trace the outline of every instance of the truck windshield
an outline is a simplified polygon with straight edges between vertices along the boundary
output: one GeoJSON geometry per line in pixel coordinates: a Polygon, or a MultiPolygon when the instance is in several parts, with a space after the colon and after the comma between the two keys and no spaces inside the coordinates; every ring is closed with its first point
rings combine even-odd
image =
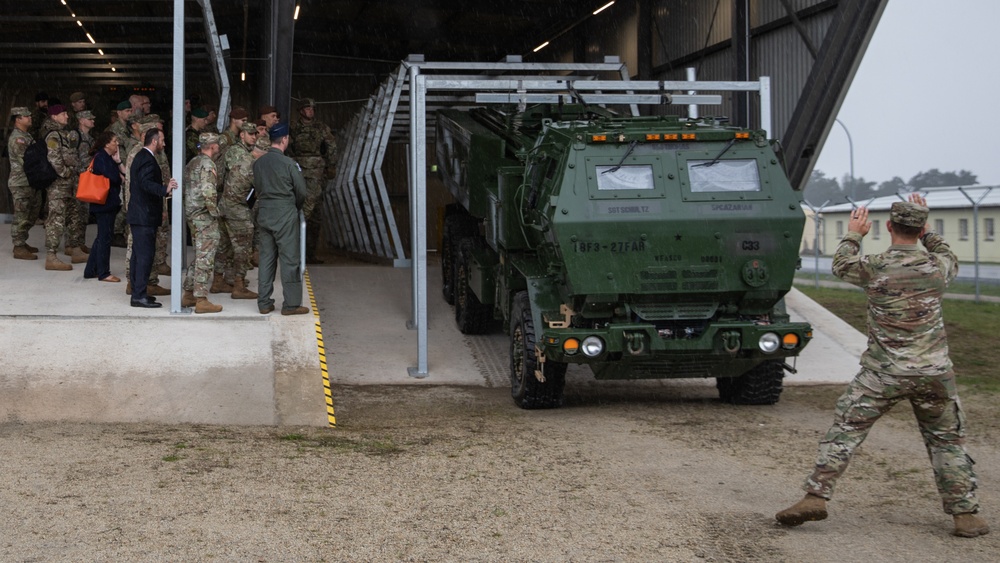
{"type": "Polygon", "coordinates": [[[608,190],[654,190],[654,180],[653,169],[651,165],[624,165],[619,167],[613,166],[596,166],[598,189],[603,191],[608,190]],[[613,172],[609,171],[616,168],[613,172]]]}
{"type": "Polygon", "coordinates": [[[688,166],[692,192],[698,193],[709,192],[757,192],[761,190],[757,161],[752,159],[743,160],[688,160],[688,166]]]}

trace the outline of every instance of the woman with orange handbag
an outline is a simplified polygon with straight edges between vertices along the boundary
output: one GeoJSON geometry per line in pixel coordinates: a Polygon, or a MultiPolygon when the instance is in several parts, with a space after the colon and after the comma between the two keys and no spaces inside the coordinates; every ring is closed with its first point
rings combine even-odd
{"type": "Polygon", "coordinates": [[[121,207],[121,185],[124,178],[119,152],[119,139],[109,130],[98,135],[90,152],[93,157],[92,172],[107,177],[111,184],[105,204],[90,203],[90,212],[94,214],[98,229],[84,272],[84,278],[95,278],[107,282],[121,282],[120,278],[111,274],[110,267],[111,240],[113,233],[115,217],[121,207]]]}

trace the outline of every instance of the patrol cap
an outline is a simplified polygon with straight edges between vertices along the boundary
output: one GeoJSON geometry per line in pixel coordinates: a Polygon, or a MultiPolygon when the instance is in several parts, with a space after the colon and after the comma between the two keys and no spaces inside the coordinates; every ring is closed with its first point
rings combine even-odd
{"type": "Polygon", "coordinates": [[[896,202],[892,204],[890,211],[890,221],[900,225],[916,227],[922,227],[926,222],[929,212],[928,208],[912,202],[896,202]]]}
{"type": "Polygon", "coordinates": [[[240,128],[240,132],[244,132],[254,134],[256,135],[258,133],[256,125],[252,123],[248,122],[244,122],[240,128]]]}
{"type": "Polygon", "coordinates": [[[121,111],[130,110],[132,106],[131,107],[131,103],[127,100],[120,102],[116,107],[116,111],[121,111]]]}
{"type": "Polygon", "coordinates": [[[144,139],[146,133],[150,130],[154,129],[158,129],[158,122],[140,122],[139,128],[140,134],[144,139]]]}
{"type": "Polygon", "coordinates": [[[268,105],[266,106],[260,106],[258,111],[258,115],[261,116],[272,113],[277,113],[277,107],[268,105]]]}
{"type": "Polygon", "coordinates": [[[78,92],[71,93],[70,98],[69,98],[71,102],[77,102],[86,99],[86,95],[82,92],[78,92]]]}
{"type": "Polygon", "coordinates": [[[162,122],[162,120],[158,114],[149,114],[140,118],[139,119],[139,124],[157,124],[162,122]]]}
{"type": "Polygon", "coordinates": [[[199,144],[203,147],[207,145],[219,143],[219,134],[210,132],[204,132],[199,134],[199,144]]]}
{"type": "Polygon", "coordinates": [[[92,111],[88,110],[84,110],[76,113],[76,119],[89,119],[93,120],[95,117],[92,111]]]}
{"type": "Polygon", "coordinates": [[[287,124],[283,123],[276,123],[269,131],[269,135],[271,139],[275,139],[283,137],[288,136],[289,132],[289,128],[287,124]]]}
{"type": "Polygon", "coordinates": [[[229,115],[230,119],[236,119],[245,120],[250,116],[245,108],[239,106],[235,106],[229,115]]]}
{"type": "Polygon", "coordinates": [[[66,108],[60,104],[56,104],[48,108],[48,116],[54,116],[63,113],[67,112],[66,108]]]}
{"type": "Polygon", "coordinates": [[[11,116],[16,117],[28,117],[33,115],[30,109],[26,107],[15,107],[11,109],[11,116]]]}
{"type": "Polygon", "coordinates": [[[191,116],[193,117],[203,119],[208,117],[208,112],[202,108],[197,108],[191,111],[191,116]]]}
{"type": "Polygon", "coordinates": [[[315,107],[315,101],[311,98],[304,98],[300,101],[299,108],[300,109],[302,109],[306,107],[315,107]]]}
{"type": "Polygon", "coordinates": [[[254,149],[264,151],[266,152],[270,148],[271,144],[270,139],[267,135],[260,135],[257,140],[254,146],[254,149]]]}

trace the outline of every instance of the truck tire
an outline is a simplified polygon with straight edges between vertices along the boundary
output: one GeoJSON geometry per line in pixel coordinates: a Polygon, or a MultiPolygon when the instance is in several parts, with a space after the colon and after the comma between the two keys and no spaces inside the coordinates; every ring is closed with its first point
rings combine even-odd
{"type": "Polygon", "coordinates": [[[763,363],[740,376],[732,378],[717,378],[717,388],[719,392],[720,399],[724,402],[737,405],[772,405],[778,402],[783,389],[784,368],[781,360],[771,360],[763,363]]]}
{"type": "Polygon", "coordinates": [[[474,250],[483,244],[479,237],[468,237],[461,239],[454,261],[455,269],[454,286],[455,290],[454,301],[455,317],[459,330],[464,334],[481,334],[486,331],[492,319],[492,306],[482,304],[468,284],[468,279],[474,250]]]}
{"type": "Polygon", "coordinates": [[[545,361],[543,370],[544,382],[539,381],[535,375],[537,361],[535,348],[536,340],[530,304],[527,293],[523,291],[515,294],[510,325],[511,335],[510,341],[511,387],[512,398],[517,406],[524,409],[539,409],[556,408],[562,405],[567,365],[559,362],[545,361]]]}
{"type": "Polygon", "coordinates": [[[442,240],[440,250],[442,278],[442,291],[445,301],[450,304],[454,304],[455,259],[458,249],[458,244],[463,238],[475,235],[477,224],[473,218],[463,213],[457,213],[446,216],[442,232],[442,240]]]}

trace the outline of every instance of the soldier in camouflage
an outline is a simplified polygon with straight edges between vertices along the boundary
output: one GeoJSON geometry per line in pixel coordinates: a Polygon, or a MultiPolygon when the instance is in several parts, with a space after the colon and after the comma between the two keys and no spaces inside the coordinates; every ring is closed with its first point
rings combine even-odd
{"type": "Polygon", "coordinates": [[[966,422],[959,400],[942,316],[941,299],[947,285],[958,275],[958,260],[941,235],[926,230],[927,209],[925,198],[912,193],[908,202],[893,203],[887,225],[893,244],[883,254],[860,256],[860,243],[869,230],[868,211],[864,206],[853,212],[848,231],[834,255],[833,272],[840,278],[865,290],[868,300],[868,348],[861,357],[862,368],[837,403],[834,424],[820,443],[816,466],[804,485],[807,494],[801,501],[776,515],[777,521],[790,526],[827,518],[826,501],[832,497],[837,479],[844,473],[855,449],[863,442],[874,423],[897,403],[905,399],[911,403],[929,455],[945,513],[954,516],[954,536],[975,537],[990,532],[985,520],[976,515],[980,506],[976,496],[977,480],[971,459],[964,448],[966,422]],[[917,247],[918,238],[927,250],[917,247]]]}
{"type": "Polygon", "coordinates": [[[327,160],[334,160],[337,144],[331,129],[328,125],[315,119],[315,102],[309,98],[304,98],[299,105],[300,120],[291,129],[291,144],[289,148],[289,155],[296,160],[301,167],[309,189],[309,195],[303,209],[307,222],[306,249],[307,263],[317,264],[323,262],[315,255],[321,229],[321,211],[317,209],[326,181],[327,160]]]}
{"type": "MultiPolygon", "coordinates": [[[[129,119],[132,114],[132,110],[131,103],[127,100],[119,103],[115,111],[117,118],[106,130],[113,132],[119,140],[120,148],[120,154],[125,155],[131,154],[135,145],[139,145],[141,149],[142,142],[138,142],[134,141],[134,133],[129,123],[129,119]]],[[[115,224],[115,233],[127,237],[127,223],[125,215],[126,211],[126,205],[123,205],[122,209],[116,217],[115,224]]],[[[123,187],[123,193],[128,194],[128,188],[126,184],[123,187]]]]}
{"type": "Polygon", "coordinates": [[[207,131],[207,126],[208,112],[202,108],[195,108],[190,115],[190,123],[185,131],[185,157],[188,162],[200,154],[198,146],[201,132],[207,131]]]}
{"type": "Polygon", "coordinates": [[[195,313],[216,313],[222,311],[222,306],[211,303],[207,298],[219,237],[218,219],[219,217],[217,183],[217,174],[214,159],[219,150],[219,134],[206,132],[199,135],[199,154],[189,162],[185,168],[185,185],[184,202],[185,216],[192,236],[195,256],[188,269],[183,285],[182,307],[195,307],[195,313]]]}
{"type": "MultiPolygon", "coordinates": [[[[68,212],[73,219],[67,222],[67,243],[66,254],[74,258],[79,254],[89,254],[89,248],[85,245],[86,233],[86,228],[89,221],[90,212],[88,203],[74,199],[73,204],[68,212]]],[[[83,172],[89,167],[91,160],[89,153],[94,140],[90,133],[94,127],[94,114],[88,110],[83,110],[76,114],[78,142],[78,150],[80,165],[79,172],[83,172]]]]}
{"type": "MultiPolygon", "coordinates": [[[[46,235],[45,240],[47,256],[45,266],[45,270],[67,271],[72,270],[72,266],[59,260],[57,253],[60,242],[66,231],[67,211],[73,204],[75,181],[79,168],[79,157],[74,136],[66,128],[69,118],[68,113],[64,106],[58,104],[49,107],[49,117],[42,126],[40,132],[48,149],[48,160],[59,177],[47,188],[48,214],[45,224],[46,235]]],[[[82,260],[86,262],[86,254],[82,260]]]]}
{"type": "Polygon", "coordinates": [[[242,123],[238,143],[229,147],[225,161],[226,170],[223,193],[220,203],[221,218],[220,222],[221,238],[219,251],[216,257],[214,285],[220,278],[233,280],[231,295],[232,299],[257,299],[257,293],[247,289],[245,278],[247,272],[251,267],[251,261],[254,227],[247,199],[253,187],[252,151],[257,139],[257,130],[253,124],[242,123]]]}
{"type": "Polygon", "coordinates": [[[9,137],[7,147],[10,160],[10,173],[8,184],[13,200],[13,220],[11,231],[14,259],[36,260],[38,249],[27,244],[28,234],[39,215],[42,201],[41,192],[31,187],[23,170],[24,151],[34,142],[29,130],[32,122],[32,111],[27,107],[13,107],[11,113],[11,120],[14,126],[9,137]]]}

